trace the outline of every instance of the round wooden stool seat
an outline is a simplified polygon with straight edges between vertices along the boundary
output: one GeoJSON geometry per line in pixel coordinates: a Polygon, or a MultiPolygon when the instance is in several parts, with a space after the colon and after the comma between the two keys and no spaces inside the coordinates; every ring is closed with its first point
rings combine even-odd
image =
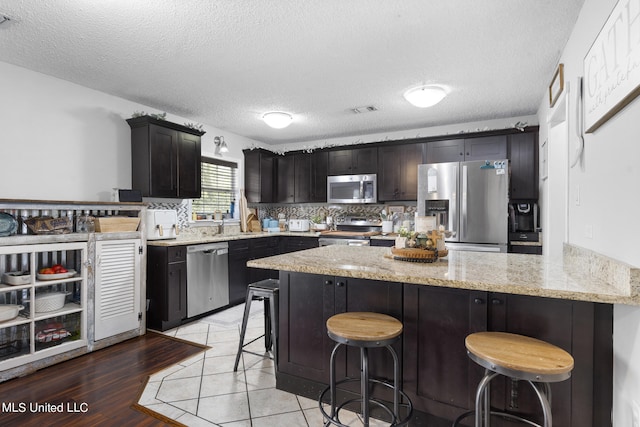
{"type": "Polygon", "coordinates": [[[569,378],[574,365],[573,357],[566,351],[552,344],[530,337],[508,333],[498,332],[479,332],[471,334],[466,337],[465,344],[471,358],[477,363],[486,368],[504,375],[527,380],[542,382],[554,382],[563,381],[569,378]]]}
{"type": "Polygon", "coordinates": [[[393,341],[400,336],[403,330],[403,323],[391,316],[383,314],[370,312],[348,312],[334,315],[327,320],[326,325],[329,335],[333,340],[347,345],[368,346],[383,346],[387,345],[389,341],[393,341]]]}
{"type": "Polygon", "coordinates": [[[364,427],[369,427],[371,406],[383,416],[385,421],[391,426],[403,426],[408,424],[413,412],[413,407],[409,398],[401,389],[401,368],[398,356],[393,347],[394,343],[399,340],[403,330],[403,323],[391,316],[379,313],[369,312],[347,312],[334,315],[327,320],[326,325],[328,336],[336,343],[330,357],[330,379],[329,386],[322,391],[318,399],[319,405],[324,421],[324,426],[349,427],[340,421],[339,412],[348,405],[356,402],[360,403],[360,417],[364,427]],[[336,357],[338,350],[343,345],[358,347],[360,354],[360,379],[347,377],[339,381],[336,380],[336,357]],[[369,370],[369,349],[386,347],[393,360],[393,383],[385,379],[371,378],[369,370]],[[337,397],[337,385],[353,381],[360,381],[360,395],[350,398],[344,398],[339,404],[337,397]],[[379,399],[371,396],[374,385],[377,389],[380,385],[389,389],[393,392],[393,402],[388,404],[379,399]],[[330,413],[326,411],[323,405],[327,392],[329,394],[330,413]],[[401,413],[401,406],[404,410],[404,418],[401,413]]]}

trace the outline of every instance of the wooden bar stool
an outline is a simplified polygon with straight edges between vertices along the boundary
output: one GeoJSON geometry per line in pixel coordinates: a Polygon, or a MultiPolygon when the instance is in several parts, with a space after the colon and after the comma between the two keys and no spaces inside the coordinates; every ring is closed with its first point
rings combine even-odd
{"type": "Polygon", "coordinates": [[[234,366],[234,371],[237,371],[238,366],[241,354],[245,352],[259,356],[264,357],[264,355],[249,351],[243,348],[265,336],[265,351],[272,349],[274,364],[277,371],[277,353],[278,301],[279,279],[266,279],[249,285],[248,284],[239,345],[234,366]],[[245,344],[244,341],[247,325],[250,314],[250,309],[251,303],[254,298],[261,298],[265,300],[265,333],[245,344]]]}
{"type": "Polygon", "coordinates": [[[465,343],[469,357],[485,369],[485,373],[477,388],[475,400],[475,410],[461,415],[452,423],[455,427],[461,419],[471,414],[475,414],[475,427],[490,426],[491,415],[499,415],[506,418],[520,421],[533,426],[542,427],[531,421],[510,413],[491,411],[490,400],[490,381],[497,376],[501,375],[528,382],[532,387],[541,404],[543,413],[543,427],[552,427],[551,398],[551,392],[550,383],[563,381],[570,378],[574,363],[573,357],[562,349],[544,341],[521,335],[499,332],[480,332],[467,335],[465,343]]]}
{"type": "Polygon", "coordinates": [[[326,323],[329,337],[336,342],[330,358],[330,385],[319,395],[319,406],[325,421],[325,427],[331,424],[341,427],[347,427],[339,420],[339,412],[346,405],[353,402],[360,402],[362,420],[365,427],[369,427],[370,409],[371,403],[384,410],[389,416],[391,420],[391,426],[398,426],[407,424],[412,414],[412,403],[400,387],[400,366],[398,356],[391,345],[400,338],[403,328],[403,324],[395,318],[383,314],[367,312],[350,312],[335,315],[329,318],[326,323]],[[394,359],[394,379],[392,384],[386,381],[370,378],[368,362],[368,348],[386,347],[394,359]],[[360,361],[361,373],[360,378],[346,378],[336,383],[335,364],[337,350],[342,345],[360,348],[360,361]],[[361,394],[359,398],[351,399],[337,406],[336,399],[336,386],[347,381],[360,381],[361,394]],[[370,396],[369,387],[373,383],[382,385],[393,390],[393,409],[389,408],[386,404],[370,396]],[[328,415],[322,405],[324,397],[330,391],[330,399],[331,411],[328,415]],[[407,414],[404,418],[400,419],[400,406],[407,407],[407,414]],[[406,402],[401,404],[400,397],[406,402]]]}

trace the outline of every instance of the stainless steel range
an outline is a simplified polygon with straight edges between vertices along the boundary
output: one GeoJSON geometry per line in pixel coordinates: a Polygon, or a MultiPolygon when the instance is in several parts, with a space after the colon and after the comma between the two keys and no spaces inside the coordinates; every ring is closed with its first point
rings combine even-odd
{"type": "Polygon", "coordinates": [[[349,216],[345,217],[336,218],[336,230],[323,231],[319,238],[319,246],[338,245],[361,246],[370,246],[370,237],[374,235],[381,234],[382,228],[382,222],[379,218],[349,216]]]}

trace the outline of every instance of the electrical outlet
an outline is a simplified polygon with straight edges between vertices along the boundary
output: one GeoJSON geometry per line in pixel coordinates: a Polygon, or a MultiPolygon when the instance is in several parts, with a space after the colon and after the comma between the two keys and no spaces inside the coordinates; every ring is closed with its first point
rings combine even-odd
{"type": "Polygon", "coordinates": [[[632,400],[631,402],[632,416],[632,427],[640,427],[640,404],[636,401],[632,400]]]}

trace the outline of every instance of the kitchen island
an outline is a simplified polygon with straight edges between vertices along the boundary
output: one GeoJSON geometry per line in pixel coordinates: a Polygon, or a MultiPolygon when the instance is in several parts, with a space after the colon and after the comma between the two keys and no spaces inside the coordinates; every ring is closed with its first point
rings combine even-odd
{"type": "MultiPolygon", "coordinates": [[[[483,370],[468,359],[464,345],[466,334],[483,330],[496,330],[523,334],[546,340],[570,352],[576,361],[571,380],[552,385],[554,425],[582,427],[611,425],[612,389],[612,303],[640,305],[637,270],[574,247],[566,247],[564,260],[553,261],[546,258],[519,254],[496,254],[450,251],[447,258],[432,264],[409,263],[388,258],[390,248],[329,246],[250,261],[248,267],[280,270],[280,289],[279,354],[277,378],[278,388],[315,398],[328,381],[328,364],[332,343],[326,334],[325,319],[336,313],[348,311],[376,311],[391,315],[403,321],[404,333],[396,348],[403,362],[403,384],[416,409],[415,425],[445,425],[461,413],[473,407],[473,395],[483,370]]],[[[492,388],[496,407],[526,414],[540,414],[536,401],[526,384],[506,381],[492,388]]],[[[357,355],[349,349],[339,364],[339,371],[356,377],[358,370],[357,355]]],[[[389,377],[390,361],[383,355],[370,361],[380,376],[389,377]]]]}

